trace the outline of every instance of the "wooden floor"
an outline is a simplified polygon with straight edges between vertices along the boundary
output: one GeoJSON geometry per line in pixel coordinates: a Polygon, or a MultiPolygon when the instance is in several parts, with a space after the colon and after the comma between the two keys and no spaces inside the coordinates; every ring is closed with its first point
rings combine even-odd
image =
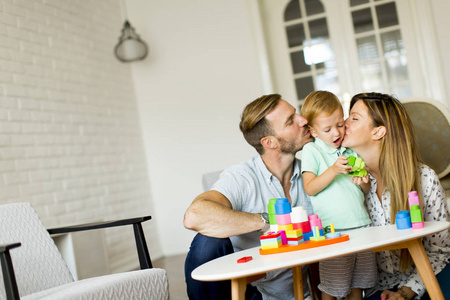
{"type": "Polygon", "coordinates": [[[157,268],[161,268],[166,270],[168,277],[169,282],[170,300],[186,300],[188,299],[186,291],[186,288],[184,272],[184,263],[186,256],[184,253],[183,255],[179,255],[166,257],[153,261],[153,266],[157,268]]]}

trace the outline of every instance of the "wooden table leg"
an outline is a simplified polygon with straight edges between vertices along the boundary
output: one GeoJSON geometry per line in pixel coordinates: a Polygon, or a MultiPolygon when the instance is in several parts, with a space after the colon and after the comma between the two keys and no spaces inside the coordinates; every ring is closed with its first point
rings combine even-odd
{"type": "Polygon", "coordinates": [[[302,266],[300,265],[298,266],[296,266],[292,267],[293,280],[295,299],[298,300],[303,300],[304,298],[303,284],[302,271],[302,266]]]}
{"type": "Polygon", "coordinates": [[[234,300],[238,300],[240,299],[245,300],[245,295],[247,284],[247,278],[243,277],[245,278],[236,278],[231,280],[232,298],[234,300]]]}
{"type": "Polygon", "coordinates": [[[411,255],[416,266],[428,292],[432,300],[437,300],[444,299],[442,292],[435,275],[432,269],[426,253],[422,243],[420,239],[416,239],[414,240],[406,241],[405,243],[411,255]]]}

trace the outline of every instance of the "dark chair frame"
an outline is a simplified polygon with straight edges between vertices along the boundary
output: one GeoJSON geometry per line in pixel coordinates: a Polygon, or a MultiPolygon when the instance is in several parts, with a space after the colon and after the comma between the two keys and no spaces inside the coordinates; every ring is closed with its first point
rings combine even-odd
{"type": "MultiPolygon", "coordinates": [[[[57,234],[62,234],[80,231],[99,229],[129,225],[133,225],[137,251],[139,259],[140,267],[142,269],[148,269],[153,268],[141,222],[144,222],[151,219],[151,216],[145,216],[134,218],[92,223],[48,229],[47,230],[50,235],[57,234]]],[[[0,258],[7,300],[18,300],[20,299],[12,262],[10,252],[10,250],[21,246],[21,243],[11,243],[13,244],[0,245],[0,258]]]]}

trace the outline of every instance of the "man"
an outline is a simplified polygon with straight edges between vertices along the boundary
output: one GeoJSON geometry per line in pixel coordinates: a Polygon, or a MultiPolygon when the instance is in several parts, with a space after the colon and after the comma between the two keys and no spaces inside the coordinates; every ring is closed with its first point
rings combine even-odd
{"type": "MultiPolygon", "coordinates": [[[[312,215],[312,208],[309,198],[304,191],[300,168],[300,161],[294,156],[306,143],[312,141],[306,120],[295,112],[295,108],[276,94],[261,96],[246,106],[241,117],[240,128],[247,142],[255,148],[259,155],[246,162],[233,166],[225,170],[210,191],[203,193],[196,197],[186,212],[184,220],[184,227],[198,232],[192,243],[185,264],[185,271],[188,295],[190,299],[231,299],[230,282],[201,282],[191,279],[191,272],[203,263],[233,252],[258,246],[261,233],[267,230],[269,226],[261,213],[266,212],[269,200],[273,198],[288,198],[293,206],[302,206],[312,215]]],[[[267,299],[294,299],[291,269],[285,269],[267,273],[265,277],[247,286],[246,299],[261,299],[261,293],[267,299]]]]}

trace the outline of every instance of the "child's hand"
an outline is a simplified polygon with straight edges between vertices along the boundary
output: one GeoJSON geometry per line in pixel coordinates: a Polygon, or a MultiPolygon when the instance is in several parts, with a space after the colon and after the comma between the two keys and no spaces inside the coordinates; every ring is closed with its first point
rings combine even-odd
{"type": "Polygon", "coordinates": [[[339,156],[336,161],[332,166],[332,169],[338,174],[346,174],[351,171],[352,167],[347,165],[348,161],[347,157],[345,156],[339,156]]]}

